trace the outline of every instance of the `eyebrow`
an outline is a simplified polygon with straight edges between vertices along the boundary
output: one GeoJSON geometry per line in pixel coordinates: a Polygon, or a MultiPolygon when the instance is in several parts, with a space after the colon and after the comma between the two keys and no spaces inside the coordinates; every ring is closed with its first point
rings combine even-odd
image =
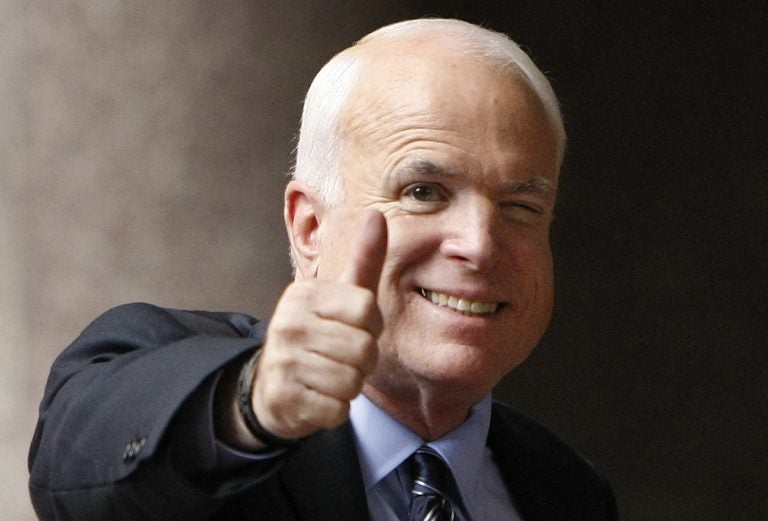
{"type": "MultiPolygon", "coordinates": [[[[509,181],[502,184],[504,191],[510,193],[520,193],[547,196],[555,195],[556,189],[553,183],[549,180],[541,176],[536,175],[521,181],[509,181]]],[[[402,173],[408,176],[434,176],[450,178],[458,176],[456,171],[443,165],[439,164],[427,159],[420,158],[408,161],[401,169],[402,173]]]]}
{"type": "Polygon", "coordinates": [[[523,181],[517,181],[506,183],[506,190],[512,193],[523,193],[548,196],[554,194],[556,190],[552,182],[545,178],[540,176],[534,176],[523,181]]]}
{"type": "Polygon", "coordinates": [[[441,177],[457,177],[457,172],[456,171],[427,159],[420,158],[410,160],[402,167],[401,171],[406,174],[412,176],[416,176],[433,175],[441,177]]]}

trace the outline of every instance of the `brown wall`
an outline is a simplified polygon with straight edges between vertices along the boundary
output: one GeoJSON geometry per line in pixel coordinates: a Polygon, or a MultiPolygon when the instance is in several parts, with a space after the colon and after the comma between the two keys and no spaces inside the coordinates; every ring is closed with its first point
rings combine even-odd
{"type": "Polygon", "coordinates": [[[259,1],[255,2],[183,0],[94,2],[68,0],[0,3],[0,106],[5,117],[0,132],[4,166],[0,182],[0,305],[3,326],[0,330],[0,435],[4,441],[0,457],[0,499],[6,520],[32,520],[27,498],[25,458],[37,405],[52,358],[93,318],[108,307],[130,301],[147,301],[173,307],[242,310],[262,317],[268,314],[290,274],[282,222],[282,188],[288,171],[304,93],[315,71],[335,52],[377,25],[416,14],[401,2],[363,2],[365,9],[341,9],[346,2],[259,1]]]}

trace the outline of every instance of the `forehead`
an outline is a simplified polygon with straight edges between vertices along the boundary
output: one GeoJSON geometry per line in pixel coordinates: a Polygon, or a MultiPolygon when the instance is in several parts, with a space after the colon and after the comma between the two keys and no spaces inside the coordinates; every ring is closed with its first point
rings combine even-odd
{"type": "Polygon", "coordinates": [[[515,68],[491,64],[481,59],[431,49],[406,54],[404,49],[393,46],[368,59],[359,83],[352,91],[347,109],[342,119],[347,149],[369,159],[383,155],[392,158],[420,151],[427,154],[439,150],[452,156],[452,160],[463,159],[478,164],[493,165],[505,169],[514,164],[526,163],[525,168],[537,170],[537,174],[554,179],[557,172],[557,154],[555,133],[548,121],[541,102],[515,68]]]}
{"type": "MultiPolygon", "coordinates": [[[[436,50],[417,53],[398,54],[399,48],[392,48],[366,59],[360,73],[360,79],[351,92],[346,112],[347,118],[352,124],[370,119],[377,119],[396,112],[400,117],[420,114],[445,117],[497,107],[501,104],[515,102],[521,109],[524,105],[541,106],[539,100],[514,66],[491,63],[479,58],[436,50]]],[[[512,121],[516,118],[496,117],[498,121],[512,121]]]]}

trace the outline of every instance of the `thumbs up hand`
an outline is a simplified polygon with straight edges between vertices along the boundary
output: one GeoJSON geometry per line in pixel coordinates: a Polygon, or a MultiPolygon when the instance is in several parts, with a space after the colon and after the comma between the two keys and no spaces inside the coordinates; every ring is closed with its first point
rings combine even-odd
{"type": "Polygon", "coordinates": [[[378,357],[376,341],[381,329],[381,319],[376,300],[376,294],[387,247],[386,221],[381,213],[372,211],[365,215],[352,247],[348,264],[338,280],[309,279],[293,282],[283,293],[269,327],[252,389],[251,404],[260,423],[269,432],[279,437],[293,439],[304,437],[324,428],[333,428],[347,420],[351,400],[361,392],[365,377],[373,372],[378,357]]]}

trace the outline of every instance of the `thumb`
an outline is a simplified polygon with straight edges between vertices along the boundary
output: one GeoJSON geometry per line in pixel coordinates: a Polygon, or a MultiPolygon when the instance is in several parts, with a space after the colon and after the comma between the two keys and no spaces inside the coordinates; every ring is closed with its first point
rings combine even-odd
{"type": "Polygon", "coordinates": [[[377,289],[379,280],[387,249],[387,226],[385,218],[379,211],[371,210],[366,212],[358,229],[351,251],[350,262],[341,277],[342,282],[353,284],[370,290],[375,293],[377,289]]]}

